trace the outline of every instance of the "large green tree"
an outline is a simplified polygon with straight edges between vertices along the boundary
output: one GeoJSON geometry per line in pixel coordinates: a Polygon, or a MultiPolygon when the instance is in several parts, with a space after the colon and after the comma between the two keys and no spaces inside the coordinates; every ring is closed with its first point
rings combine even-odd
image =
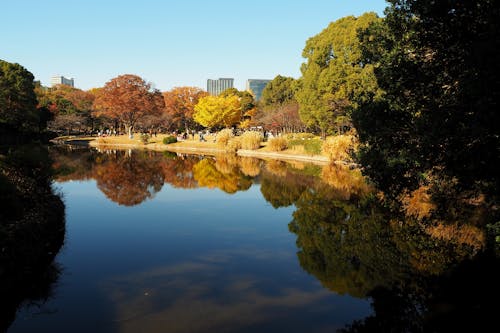
{"type": "Polygon", "coordinates": [[[39,118],[37,108],[37,101],[34,89],[34,78],[31,72],[30,72],[22,66],[16,63],[10,63],[0,59],[0,122],[16,129],[31,131],[38,129],[39,118]]]}
{"type": "Polygon", "coordinates": [[[367,28],[371,23],[381,20],[375,13],[366,13],[359,17],[348,16],[331,23],[327,28],[317,35],[307,40],[302,56],[308,60],[301,67],[302,76],[301,87],[295,95],[300,106],[300,115],[305,124],[319,130],[323,136],[335,129],[341,130],[350,124],[350,111],[357,108],[360,102],[375,97],[379,97],[382,93],[377,84],[373,71],[373,64],[362,63],[362,55],[358,35],[358,30],[367,28]]]}
{"type": "Polygon", "coordinates": [[[364,144],[361,157],[366,170],[379,186],[397,193],[405,187],[415,188],[430,175],[445,176],[467,188],[498,193],[499,186],[498,167],[500,163],[500,114],[498,110],[500,91],[500,67],[499,63],[500,37],[499,33],[500,11],[497,2],[492,0],[468,1],[392,0],[383,23],[377,22],[361,35],[364,55],[362,61],[375,66],[378,83],[386,92],[384,100],[366,102],[353,115],[355,125],[364,144]]]}
{"type": "Polygon", "coordinates": [[[297,89],[297,83],[295,79],[291,77],[286,77],[278,75],[271,81],[265,87],[262,92],[262,97],[260,101],[261,106],[265,108],[269,107],[273,107],[282,106],[291,102],[295,102],[295,93],[297,89]]]}

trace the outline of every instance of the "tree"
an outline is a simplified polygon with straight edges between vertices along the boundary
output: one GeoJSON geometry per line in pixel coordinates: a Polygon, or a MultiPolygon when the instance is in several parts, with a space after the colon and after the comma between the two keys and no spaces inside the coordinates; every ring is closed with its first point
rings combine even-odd
{"type": "Polygon", "coordinates": [[[339,123],[346,123],[346,116],[349,117],[351,110],[356,109],[360,102],[369,99],[380,96],[382,92],[378,87],[373,71],[373,65],[362,63],[360,45],[357,35],[358,30],[367,28],[371,23],[380,20],[375,13],[366,13],[357,18],[353,16],[345,17],[333,22],[322,32],[308,40],[302,54],[308,61],[301,66],[302,76],[300,80],[301,87],[295,95],[300,106],[300,116],[306,125],[319,129],[323,137],[334,129],[339,127],[339,123]]]}
{"type": "Polygon", "coordinates": [[[438,1],[422,0],[418,1],[392,0],[383,23],[375,23],[361,35],[363,48],[363,62],[376,66],[375,74],[380,86],[386,93],[383,100],[366,102],[352,115],[362,143],[361,161],[371,178],[386,191],[400,193],[404,189],[414,190],[423,181],[429,181],[429,175],[459,183],[462,188],[498,194],[500,182],[497,169],[500,164],[500,135],[498,106],[500,94],[500,65],[498,61],[500,46],[499,26],[500,10],[495,1],[438,1]]]}
{"type": "Polygon", "coordinates": [[[241,119],[242,112],[241,111],[241,107],[240,98],[234,94],[226,97],[222,96],[207,96],[201,98],[195,108],[195,113],[193,117],[195,121],[205,127],[212,127],[219,126],[230,127],[238,123],[241,119]]]}
{"type": "Polygon", "coordinates": [[[240,124],[240,128],[247,128],[254,125],[254,117],[257,111],[256,107],[256,103],[254,97],[250,92],[246,91],[240,91],[235,88],[229,88],[222,92],[219,96],[220,97],[238,96],[240,101],[241,107],[241,116],[242,118],[240,124]]]}
{"type": "Polygon", "coordinates": [[[159,90],[153,88],[151,83],[147,82],[138,76],[129,74],[125,74],[117,77],[107,82],[97,97],[96,102],[97,110],[95,115],[104,115],[119,120],[125,125],[130,138],[132,136],[132,132],[135,125],[138,120],[147,115],[159,114],[163,109],[165,105],[163,98],[159,90]]]}
{"type": "Polygon", "coordinates": [[[260,101],[261,106],[265,108],[280,106],[287,104],[295,101],[295,93],[297,89],[297,83],[295,79],[291,77],[286,77],[278,75],[271,81],[265,87],[262,92],[262,97],[260,101]]]}
{"type": "Polygon", "coordinates": [[[91,92],[86,91],[66,85],[58,85],[51,88],[36,87],[35,91],[38,99],[38,108],[49,111],[53,120],[50,124],[51,129],[56,130],[67,130],[69,135],[72,128],[93,128],[93,123],[92,114],[93,104],[95,97],[91,92]]]}
{"type": "Polygon", "coordinates": [[[186,131],[197,126],[193,119],[194,109],[200,98],[208,95],[208,93],[196,87],[176,87],[169,91],[163,93],[165,104],[165,111],[171,118],[173,125],[177,128],[184,128],[186,131]]]}
{"type": "Polygon", "coordinates": [[[38,129],[39,121],[39,116],[36,108],[37,104],[36,96],[34,90],[33,74],[17,63],[9,63],[0,59],[0,123],[3,123],[12,128],[32,131],[38,129]]]}
{"type": "Polygon", "coordinates": [[[296,132],[305,129],[305,125],[301,120],[299,114],[299,106],[297,102],[290,101],[282,105],[278,104],[268,108],[262,107],[260,108],[255,116],[255,122],[269,130],[272,130],[286,132],[296,132]]]}

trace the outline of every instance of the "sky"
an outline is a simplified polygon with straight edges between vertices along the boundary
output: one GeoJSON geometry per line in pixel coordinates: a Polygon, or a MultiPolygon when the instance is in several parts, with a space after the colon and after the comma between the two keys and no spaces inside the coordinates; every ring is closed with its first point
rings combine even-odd
{"type": "Polygon", "coordinates": [[[251,0],[247,1],[231,0],[132,0],[0,0],[0,59],[22,65],[46,86],[50,86],[50,76],[61,75],[75,80],[75,87],[85,90],[102,86],[114,77],[124,74],[135,74],[154,84],[155,88],[165,91],[182,86],[192,86],[206,89],[206,80],[224,77],[234,78],[235,89],[244,90],[247,79],[272,79],[278,75],[300,78],[300,66],[305,60],[301,55],[307,39],[319,33],[335,20],[350,15],[358,16],[371,10],[382,16],[387,3],[383,0],[251,0]]]}

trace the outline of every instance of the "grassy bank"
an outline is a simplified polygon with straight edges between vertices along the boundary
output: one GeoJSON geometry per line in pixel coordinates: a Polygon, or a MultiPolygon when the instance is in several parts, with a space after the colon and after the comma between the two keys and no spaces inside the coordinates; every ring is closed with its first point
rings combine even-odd
{"type": "MultiPolygon", "coordinates": [[[[147,149],[159,151],[170,151],[197,154],[215,154],[226,153],[225,149],[215,142],[215,136],[211,135],[205,136],[206,141],[200,141],[197,135],[194,139],[190,136],[188,139],[169,144],[164,144],[163,139],[169,135],[164,134],[159,134],[148,139],[147,144],[142,141],[140,135],[136,135],[131,139],[126,135],[103,137],[63,137],[56,139],[58,143],[79,144],[102,148],[119,148],[147,149]]],[[[305,161],[322,164],[330,163],[327,155],[319,151],[311,152],[308,146],[309,142],[305,140],[304,144],[300,144],[296,143],[281,151],[275,151],[269,146],[268,142],[262,142],[260,148],[253,150],[238,149],[237,153],[238,155],[272,159],[305,161]]]]}

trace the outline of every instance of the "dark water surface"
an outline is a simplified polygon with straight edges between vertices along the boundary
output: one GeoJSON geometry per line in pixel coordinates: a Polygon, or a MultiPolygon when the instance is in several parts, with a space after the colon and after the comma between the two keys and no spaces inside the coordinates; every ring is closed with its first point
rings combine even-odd
{"type": "MultiPolygon", "coordinates": [[[[367,184],[358,172],[341,167],[278,162],[228,156],[198,157],[135,151],[102,151],[51,147],[48,151],[55,175],[52,190],[61,195],[65,206],[64,241],[53,241],[55,250],[51,252],[41,245],[41,252],[53,253],[37,271],[33,262],[9,269],[24,272],[28,269],[34,274],[17,288],[24,290],[29,286],[39,292],[3,299],[2,309],[8,309],[13,315],[2,319],[7,332],[336,332],[437,332],[470,327],[481,327],[492,321],[498,309],[498,257],[489,245],[488,233],[477,223],[465,226],[449,224],[426,226],[390,214],[380,205],[379,194],[367,184]],[[45,281],[38,287],[32,285],[39,280],[45,281]]],[[[17,277],[5,269],[3,290],[13,290],[17,277]]],[[[423,215],[426,208],[413,203],[412,208],[423,215]]],[[[44,236],[33,243],[46,244],[50,239],[44,236]]],[[[17,258],[5,256],[4,263],[17,258]]]]}

